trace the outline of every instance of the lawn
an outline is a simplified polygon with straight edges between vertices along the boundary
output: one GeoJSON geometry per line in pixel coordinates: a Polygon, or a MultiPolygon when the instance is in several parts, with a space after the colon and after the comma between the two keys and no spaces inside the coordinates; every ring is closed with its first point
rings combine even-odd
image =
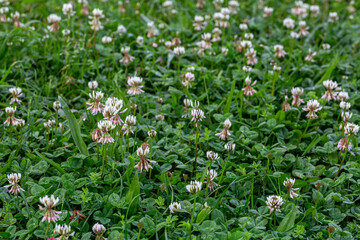
{"type": "Polygon", "coordinates": [[[340,0],[308,0],[304,1],[278,0],[151,0],[147,1],[87,0],[60,1],[54,0],[0,0],[0,239],[88,240],[143,239],[169,240],[176,239],[217,239],[221,240],[256,239],[360,239],[360,165],[359,128],[360,2],[340,0]]]}

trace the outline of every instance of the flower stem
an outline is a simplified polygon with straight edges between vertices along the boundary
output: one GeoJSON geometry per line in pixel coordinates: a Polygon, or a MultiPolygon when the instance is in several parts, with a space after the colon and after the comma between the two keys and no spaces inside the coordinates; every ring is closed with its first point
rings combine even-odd
{"type": "Polygon", "coordinates": [[[194,195],[194,199],[193,210],[192,212],[190,225],[189,238],[191,240],[191,238],[192,226],[195,212],[196,202],[196,192],[194,195]]]}
{"type": "Polygon", "coordinates": [[[348,151],[348,147],[350,142],[350,140],[348,140],[346,150],[344,156],[341,161],[339,168],[336,175],[333,180],[335,181],[340,172],[341,168],[346,156],[348,151]]]}
{"type": "Polygon", "coordinates": [[[314,209],[313,214],[314,217],[315,215],[318,202],[319,194],[319,190],[317,190],[317,195],[314,209]]]}
{"type": "MultiPolygon", "coordinates": [[[[208,175],[206,171],[207,176],[206,187],[205,193],[205,197],[206,199],[208,195],[209,181],[209,176],[210,178],[209,173],[208,175]]],[[[210,161],[209,172],[211,170],[212,162],[213,161],[210,161]]]]}
{"type": "MultiPolygon", "coordinates": [[[[220,186],[222,181],[223,177],[226,167],[227,164],[230,156],[230,152],[229,151],[227,159],[223,167],[222,171],[218,185],[220,186]]],[[[216,198],[218,192],[218,190],[215,195],[216,198]]]]}
{"type": "Polygon", "coordinates": [[[196,130],[195,141],[195,160],[193,166],[193,170],[192,175],[194,175],[196,167],[197,167],[197,150],[198,142],[199,128],[197,123],[195,123],[196,130]]]}
{"type": "Polygon", "coordinates": [[[307,124],[305,131],[304,131],[297,142],[296,146],[298,146],[298,145],[300,142],[302,138],[306,133],[310,124],[311,120],[311,118],[309,118],[307,124]]]}
{"type": "Polygon", "coordinates": [[[46,239],[47,235],[49,228],[50,222],[48,222],[45,234],[44,240],[48,239],[47,238],[46,239]]]}
{"type": "Polygon", "coordinates": [[[106,153],[105,144],[104,144],[103,148],[104,154],[103,152],[104,155],[102,165],[102,172],[101,176],[103,177],[104,176],[104,172],[106,157],[107,156],[106,153]]]}

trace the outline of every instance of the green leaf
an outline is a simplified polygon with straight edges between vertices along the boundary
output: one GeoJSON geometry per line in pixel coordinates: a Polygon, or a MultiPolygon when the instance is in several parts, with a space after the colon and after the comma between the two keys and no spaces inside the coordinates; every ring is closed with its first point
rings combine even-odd
{"type": "Polygon", "coordinates": [[[196,219],[196,223],[202,223],[210,213],[211,212],[211,208],[207,207],[203,209],[202,209],[199,214],[198,214],[196,219]]]}
{"type": "Polygon", "coordinates": [[[140,190],[139,183],[138,174],[136,173],[131,183],[130,188],[126,196],[126,202],[129,203],[128,212],[131,215],[135,214],[139,200],[140,190]]]}
{"type": "Polygon", "coordinates": [[[58,98],[62,106],[62,109],[64,112],[69,124],[72,136],[76,145],[82,154],[89,156],[89,153],[87,149],[86,145],[81,136],[81,133],[79,125],[75,118],[73,114],[70,110],[67,104],[64,99],[60,96],[58,98]]]}
{"type": "Polygon", "coordinates": [[[81,240],[90,240],[92,235],[92,233],[90,232],[83,234],[81,240]]]}
{"type": "Polygon", "coordinates": [[[37,151],[35,150],[34,152],[42,159],[44,160],[51,165],[57,169],[60,173],[64,174],[67,172],[62,168],[61,167],[61,166],[50,159],[49,159],[45,157],[37,151]]]}
{"type": "Polygon", "coordinates": [[[121,233],[117,231],[113,231],[108,235],[110,236],[106,239],[111,240],[116,240],[123,239],[123,235],[121,234],[119,234],[121,233]]]}
{"type": "Polygon", "coordinates": [[[294,204],[292,204],[292,208],[291,210],[284,218],[281,222],[278,228],[277,227],[277,231],[282,232],[283,232],[287,231],[293,227],[294,227],[295,223],[295,222],[297,211],[294,204]]]}
{"type": "Polygon", "coordinates": [[[338,55],[335,55],[333,60],[329,67],[328,68],[325,73],[322,77],[316,84],[317,85],[322,84],[322,82],[330,78],[331,74],[336,66],[338,62],[339,58],[338,59],[338,55]]]}

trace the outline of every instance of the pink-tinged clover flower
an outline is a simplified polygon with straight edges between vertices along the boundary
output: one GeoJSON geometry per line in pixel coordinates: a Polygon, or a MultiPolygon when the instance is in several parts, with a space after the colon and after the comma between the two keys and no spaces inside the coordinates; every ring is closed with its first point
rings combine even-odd
{"type": "Polygon", "coordinates": [[[55,222],[60,218],[59,215],[61,212],[53,209],[55,205],[59,202],[59,198],[55,198],[54,195],[51,195],[51,197],[48,197],[47,195],[41,198],[40,196],[40,202],[44,205],[42,206],[39,205],[40,210],[41,210],[45,211],[44,216],[42,220],[43,223],[45,221],[50,222],[55,222]]]}
{"type": "Polygon", "coordinates": [[[295,183],[295,179],[290,179],[286,178],[286,179],[283,183],[283,184],[287,189],[291,198],[296,197],[298,196],[298,194],[294,192],[300,189],[298,188],[293,188],[293,186],[295,183]]]}
{"type": "Polygon", "coordinates": [[[13,87],[15,88],[10,88],[9,91],[11,93],[12,97],[10,103],[11,104],[13,104],[15,102],[19,104],[21,103],[21,100],[18,98],[21,97],[23,95],[22,92],[21,88],[17,87],[13,87]]]}
{"type": "Polygon", "coordinates": [[[344,138],[341,138],[343,139],[339,139],[341,140],[339,141],[337,146],[340,151],[344,151],[349,150],[352,148],[352,144],[351,143],[348,139],[344,138]]]}
{"type": "Polygon", "coordinates": [[[282,197],[274,195],[267,197],[267,199],[266,203],[271,213],[275,210],[279,212],[281,212],[281,206],[283,205],[284,201],[282,197]]]}
{"type": "Polygon", "coordinates": [[[143,87],[143,85],[139,85],[142,83],[143,79],[139,77],[135,76],[133,77],[129,77],[128,81],[127,82],[130,87],[127,91],[128,94],[131,95],[138,95],[144,92],[142,89],[143,87]]]}
{"type": "Polygon", "coordinates": [[[309,100],[307,103],[307,107],[304,107],[303,109],[304,111],[308,111],[308,114],[305,116],[310,119],[314,119],[318,117],[316,114],[316,112],[320,111],[322,108],[321,106],[320,108],[320,103],[316,100],[309,100]]]}
{"type": "Polygon", "coordinates": [[[6,106],[5,111],[8,116],[9,117],[5,120],[4,124],[8,126],[11,125],[16,126],[18,122],[18,120],[19,119],[15,118],[15,115],[16,107],[7,107],[6,106]]]}
{"type": "Polygon", "coordinates": [[[5,186],[5,188],[10,188],[9,192],[14,193],[12,194],[17,194],[21,191],[25,191],[24,190],[19,184],[19,183],[21,179],[21,173],[14,173],[7,175],[8,181],[10,184],[5,186]]]}
{"type": "Polygon", "coordinates": [[[97,223],[93,226],[92,230],[96,236],[96,240],[102,240],[107,239],[103,237],[103,235],[106,231],[106,228],[101,224],[97,223]]]}
{"type": "Polygon", "coordinates": [[[150,151],[149,145],[146,143],[142,144],[137,150],[137,154],[140,159],[139,163],[134,166],[137,168],[142,172],[143,171],[149,171],[149,169],[152,169],[152,165],[151,167],[150,163],[155,163],[155,161],[151,160],[146,158],[146,155],[148,155],[150,151]]]}
{"type": "Polygon", "coordinates": [[[284,58],[287,54],[283,49],[285,48],[281,45],[276,45],[274,46],[275,56],[278,58],[284,58]]]}
{"type": "Polygon", "coordinates": [[[335,91],[340,89],[338,87],[338,86],[336,82],[329,80],[327,80],[323,82],[324,87],[326,88],[326,92],[325,93],[322,97],[322,98],[327,100],[328,101],[332,99],[335,100],[337,100],[337,94],[339,93],[335,91]]]}
{"type": "Polygon", "coordinates": [[[231,123],[229,119],[226,119],[224,123],[224,130],[221,131],[221,132],[214,134],[217,136],[221,139],[225,141],[227,141],[229,136],[231,135],[229,128],[231,127],[231,123]]]}
{"type": "Polygon", "coordinates": [[[122,55],[123,53],[123,57],[120,61],[120,62],[125,64],[126,65],[127,65],[133,61],[134,59],[134,57],[130,55],[129,56],[130,49],[131,51],[130,47],[126,46],[127,47],[122,47],[121,50],[122,55]]]}
{"type": "Polygon", "coordinates": [[[214,181],[215,179],[218,175],[216,171],[212,169],[209,171],[207,171],[207,175],[206,179],[210,180],[209,181],[208,184],[208,188],[211,190],[213,190],[219,185],[214,181]]]}
{"type": "Polygon", "coordinates": [[[257,81],[252,82],[251,78],[248,76],[247,78],[246,76],[245,82],[246,86],[243,88],[241,89],[244,91],[244,95],[248,96],[252,96],[252,95],[257,92],[256,91],[252,86],[254,86],[255,85],[257,81]]]}
{"type": "Polygon", "coordinates": [[[293,96],[293,98],[292,105],[295,106],[299,106],[303,103],[305,102],[299,97],[303,94],[304,90],[302,88],[296,87],[297,88],[292,88],[291,92],[293,96]]]}
{"type": "Polygon", "coordinates": [[[91,93],[89,93],[89,96],[91,100],[86,104],[90,106],[86,109],[89,110],[90,110],[93,115],[95,115],[99,113],[102,113],[104,105],[100,102],[104,95],[101,91],[94,91],[91,93]]]}
{"type": "Polygon", "coordinates": [[[105,143],[113,143],[114,141],[113,137],[110,135],[109,131],[113,130],[115,127],[115,125],[109,120],[102,120],[98,122],[98,129],[100,129],[102,133],[101,138],[100,137],[99,142],[104,144],[105,143]]]}

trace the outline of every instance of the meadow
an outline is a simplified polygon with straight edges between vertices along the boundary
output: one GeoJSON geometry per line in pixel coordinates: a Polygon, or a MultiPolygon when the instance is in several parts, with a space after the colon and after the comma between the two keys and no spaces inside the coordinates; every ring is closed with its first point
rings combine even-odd
{"type": "Polygon", "coordinates": [[[0,239],[88,240],[147,239],[165,240],[180,239],[236,240],[241,239],[332,239],[341,240],[360,239],[360,167],[359,128],[360,2],[340,0],[252,0],[150,0],[146,1],[84,0],[61,1],[55,0],[0,0],[0,239]]]}

